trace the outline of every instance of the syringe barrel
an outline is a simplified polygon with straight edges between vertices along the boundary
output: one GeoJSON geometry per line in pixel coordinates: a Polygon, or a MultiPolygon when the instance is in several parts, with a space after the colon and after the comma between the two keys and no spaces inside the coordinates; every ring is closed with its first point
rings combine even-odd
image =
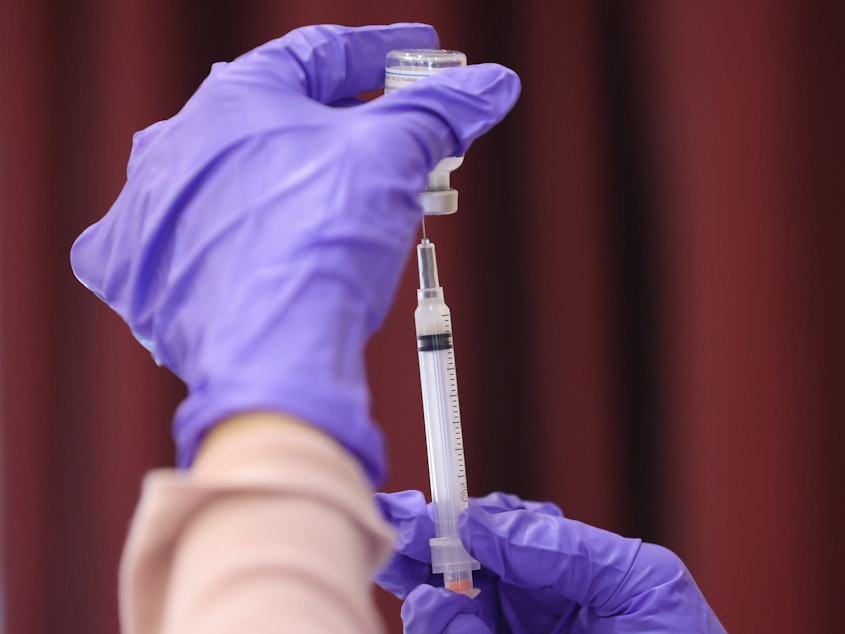
{"type": "Polygon", "coordinates": [[[446,574],[462,581],[470,570],[478,569],[479,565],[465,550],[458,536],[457,523],[459,514],[467,508],[468,496],[456,376],[450,311],[444,301],[442,287],[419,289],[418,294],[418,305],[415,315],[428,456],[429,470],[435,525],[435,538],[431,540],[433,572],[446,574]]]}
{"type": "Polygon", "coordinates": [[[465,467],[463,461],[463,449],[452,338],[450,310],[442,300],[442,288],[420,290],[418,307],[415,313],[423,404],[425,414],[432,496],[436,513],[436,526],[447,526],[466,505],[467,497],[465,467]]]}

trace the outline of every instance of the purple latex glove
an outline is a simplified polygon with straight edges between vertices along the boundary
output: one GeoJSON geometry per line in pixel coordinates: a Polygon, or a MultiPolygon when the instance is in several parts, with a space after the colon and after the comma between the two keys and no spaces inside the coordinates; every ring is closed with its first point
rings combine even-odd
{"type": "Polygon", "coordinates": [[[423,496],[419,491],[377,495],[376,500],[387,520],[397,528],[399,535],[395,557],[375,581],[404,600],[402,613],[406,634],[482,634],[507,631],[516,634],[681,632],[688,634],[725,632],[680,559],[666,548],[627,538],[565,518],[555,505],[530,502],[498,493],[470,501],[470,508],[462,514],[459,523],[460,536],[469,553],[482,564],[482,570],[474,574],[475,584],[482,591],[475,601],[433,585],[438,584],[440,575],[431,576],[428,539],[433,536],[433,524],[423,496]]]}
{"type": "Polygon", "coordinates": [[[381,481],[385,471],[382,436],[370,417],[363,351],[369,335],[381,324],[392,300],[421,216],[415,195],[426,187],[428,171],[442,158],[464,153],[472,141],[501,120],[515,102],[520,85],[515,73],[492,63],[449,70],[362,105],[353,96],[383,86],[385,54],[392,48],[438,47],[434,28],[416,23],[376,27],[315,26],[298,29],[227,63],[215,64],[206,80],[178,114],[135,135],[124,188],[107,215],[81,235],[72,248],[71,261],[78,278],[125,319],[137,339],[187,384],[190,393],[177,411],[173,425],[180,466],[189,465],[204,434],[218,421],[242,411],[268,410],[297,416],[328,432],[360,459],[374,483],[381,481]]]}

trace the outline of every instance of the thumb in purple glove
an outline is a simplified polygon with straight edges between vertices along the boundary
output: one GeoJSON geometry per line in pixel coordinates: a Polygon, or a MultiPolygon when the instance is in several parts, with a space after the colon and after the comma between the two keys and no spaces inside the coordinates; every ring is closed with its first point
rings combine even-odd
{"type": "Polygon", "coordinates": [[[492,634],[492,630],[485,624],[481,617],[481,605],[468,597],[445,589],[423,584],[414,589],[403,604],[401,614],[404,626],[404,634],[492,634]]]}

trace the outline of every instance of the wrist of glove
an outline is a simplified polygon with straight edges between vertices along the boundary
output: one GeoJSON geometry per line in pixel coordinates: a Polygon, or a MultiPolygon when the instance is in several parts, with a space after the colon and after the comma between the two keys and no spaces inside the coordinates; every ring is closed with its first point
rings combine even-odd
{"type": "Polygon", "coordinates": [[[459,520],[459,532],[466,549],[483,565],[475,580],[482,593],[474,600],[434,586],[441,580],[430,573],[429,538],[433,536],[433,523],[421,492],[406,492],[392,495],[379,494],[375,497],[386,519],[397,529],[399,535],[394,558],[376,580],[379,585],[406,600],[402,610],[406,633],[512,632],[517,633],[567,632],[661,632],[716,633],[725,632],[682,562],[670,550],[634,539],[629,539],[564,517],[555,505],[529,502],[499,493],[472,501],[459,520]]]}
{"type": "Polygon", "coordinates": [[[204,434],[217,422],[240,411],[269,410],[297,416],[326,431],[360,459],[374,483],[382,480],[385,469],[381,436],[370,416],[363,352],[368,336],[379,326],[389,308],[421,215],[415,195],[425,187],[428,172],[441,158],[465,152],[473,140],[498,122],[513,105],[520,86],[514,73],[498,65],[481,65],[449,70],[368,103],[358,103],[354,95],[383,86],[385,53],[394,48],[437,48],[436,32],[426,25],[402,24],[383,27],[303,27],[227,63],[216,64],[208,78],[178,114],[136,135],[123,191],[104,218],[81,234],[70,254],[75,275],[126,320],[137,339],[187,384],[190,394],[177,411],[174,428],[179,464],[188,466],[204,434]]]}

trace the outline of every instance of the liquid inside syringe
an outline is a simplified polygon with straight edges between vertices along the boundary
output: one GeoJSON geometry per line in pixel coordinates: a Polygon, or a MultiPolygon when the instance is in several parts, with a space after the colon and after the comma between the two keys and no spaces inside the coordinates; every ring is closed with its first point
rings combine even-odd
{"type": "Polygon", "coordinates": [[[459,592],[473,594],[472,571],[479,568],[479,563],[468,554],[459,539],[457,524],[459,514],[467,508],[468,494],[452,333],[451,315],[439,283],[434,245],[424,237],[417,247],[420,281],[415,319],[425,422],[430,481],[435,524],[435,537],[430,540],[433,572],[444,574],[444,587],[459,592]]]}

